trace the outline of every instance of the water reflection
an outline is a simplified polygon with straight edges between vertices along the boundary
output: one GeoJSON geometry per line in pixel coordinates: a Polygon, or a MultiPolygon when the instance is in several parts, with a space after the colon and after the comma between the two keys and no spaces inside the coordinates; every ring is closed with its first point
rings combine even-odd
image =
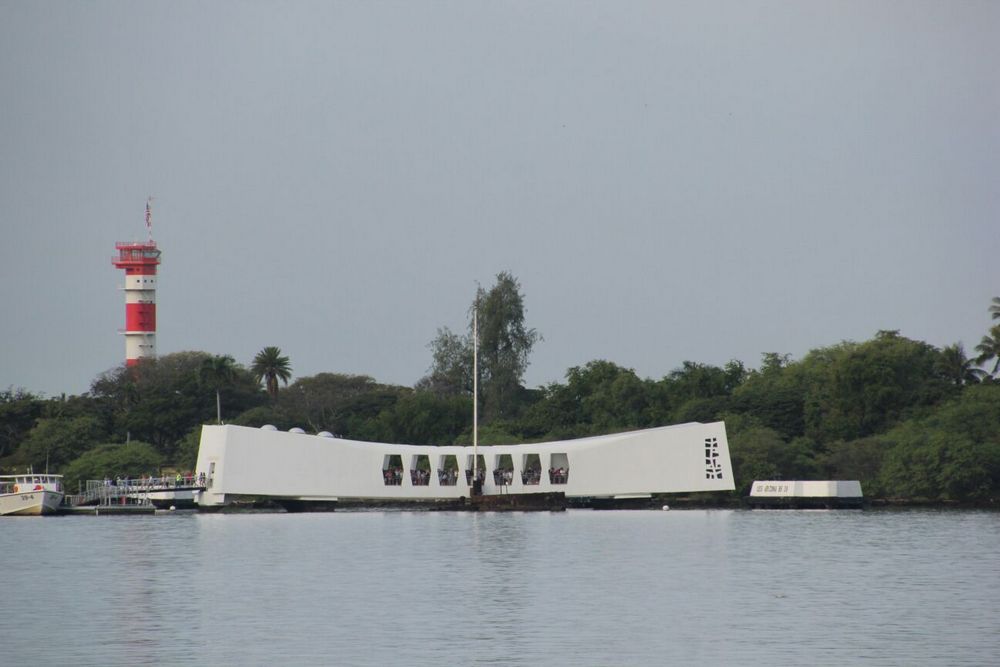
{"type": "Polygon", "coordinates": [[[767,662],[868,665],[925,664],[987,664],[1000,650],[995,618],[1000,610],[1000,514],[981,512],[744,512],[722,511],[616,512],[569,511],[564,513],[494,514],[375,512],[291,515],[159,515],[152,517],[73,517],[0,521],[0,548],[4,565],[4,600],[19,602],[0,629],[5,665],[30,660],[36,664],[386,664],[631,665],[681,663],[716,664],[767,662]]]}

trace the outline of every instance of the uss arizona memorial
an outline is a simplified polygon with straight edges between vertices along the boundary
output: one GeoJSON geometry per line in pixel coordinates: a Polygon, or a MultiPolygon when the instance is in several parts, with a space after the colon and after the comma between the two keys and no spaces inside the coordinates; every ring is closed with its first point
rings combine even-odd
{"type": "Polygon", "coordinates": [[[364,442],[336,438],[328,433],[309,435],[296,428],[286,433],[271,427],[203,426],[196,471],[206,479],[196,502],[203,508],[220,507],[241,496],[267,497],[279,502],[332,503],[345,500],[420,501],[460,500],[471,495],[474,467],[483,483],[483,494],[561,492],[568,498],[626,499],[662,493],[728,491],[735,489],[724,422],[683,424],[558,442],[477,447],[478,462],[475,466],[472,446],[421,446],[364,442]]]}

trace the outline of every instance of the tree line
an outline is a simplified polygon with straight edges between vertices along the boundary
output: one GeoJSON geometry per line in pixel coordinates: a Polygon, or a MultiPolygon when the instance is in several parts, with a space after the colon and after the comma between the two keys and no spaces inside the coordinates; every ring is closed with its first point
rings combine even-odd
{"type": "MultiPolygon", "coordinates": [[[[884,330],[865,342],[844,342],[812,350],[798,361],[779,353],[764,353],[756,369],[735,360],[721,366],[686,361],[661,379],[644,378],[612,361],[594,360],[567,370],[564,381],[532,389],[523,386],[523,375],[540,334],[525,325],[524,300],[518,280],[505,271],[489,289],[478,288],[468,313],[469,327],[459,334],[442,327],[430,345],[431,367],[412,387],[383,384],[367,376],[325,372],[292,380],[290,360],[276,347],[266,347],[245,367],[226,355],[184,351],[112,369],[95,379],[86,394],[45,399],[23,390],[0,391],[0,469],[64,472],[69,489],[81,479],[156,473],[163,465],[186,471],[194,468],[201,425],[220,421],[249,426],[301,427],[313,433],[327,431],[348,439],[428,445],[471,444],[473,315],[478,319],[480,443],[497,444],[565,439],[693,421],[725,420],[738,495],[745,495],[754,479],[860,479],[868,497],[992,503],[1000,496],[1000,323],[992,327],[969,358],[960,343],[940,348],[884,330]]],[[[988,309],[994,320],[1000,319],[1000,296],[988,309]]]]}

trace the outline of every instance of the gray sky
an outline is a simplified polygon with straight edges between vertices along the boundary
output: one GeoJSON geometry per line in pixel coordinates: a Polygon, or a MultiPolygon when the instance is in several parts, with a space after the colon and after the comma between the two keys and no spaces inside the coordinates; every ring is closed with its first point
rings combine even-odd
{"type": "Polygon", "coordinates": [[[117,240],[143,240],[145,198],[154,195],[154,236],[163,251],[158,296],[158,351],[228,352],[245,365],[266,344],[282,347],[299,377],[325,371],[368,374],[383,382],[414,384],[431,364],[428,343],[441,325],[461,330],[477,281],[488,287],[498,271],[510,270],[523,285],[528,324],[543,333],[525,380],[531,386],[562,379],[567,368],[602,357],[657,379],[686,360],[720,365],[735,357],[754,367],[766,350],[793,354],[890,329],[940,346],[961,340],[969,353],[990,325],[986,307],[1000,291],[1000,2],[238,2],[0,2],[0,388],[21,387],[48,395],[85,392],[95,377],[124,359],[122,274],[109,264],[117,240]]]}

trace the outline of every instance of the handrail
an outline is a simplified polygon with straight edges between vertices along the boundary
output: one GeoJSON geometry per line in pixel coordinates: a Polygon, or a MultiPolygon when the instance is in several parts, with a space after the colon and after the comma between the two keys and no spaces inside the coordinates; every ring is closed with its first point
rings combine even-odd
{"type": "Polygon", "coordinates": [[[83,505],[97,503],[102,505],[119,504],[130,498],[138,502],[132,504],[150,504],[149,493],[160,491],[180,490],[205,490],[205,475],[189,475],[183,476],[179,482],[176,477],[167,476],[156,478],[87,480],[85,492],[74,496],[77,504],[83,505]]]}

